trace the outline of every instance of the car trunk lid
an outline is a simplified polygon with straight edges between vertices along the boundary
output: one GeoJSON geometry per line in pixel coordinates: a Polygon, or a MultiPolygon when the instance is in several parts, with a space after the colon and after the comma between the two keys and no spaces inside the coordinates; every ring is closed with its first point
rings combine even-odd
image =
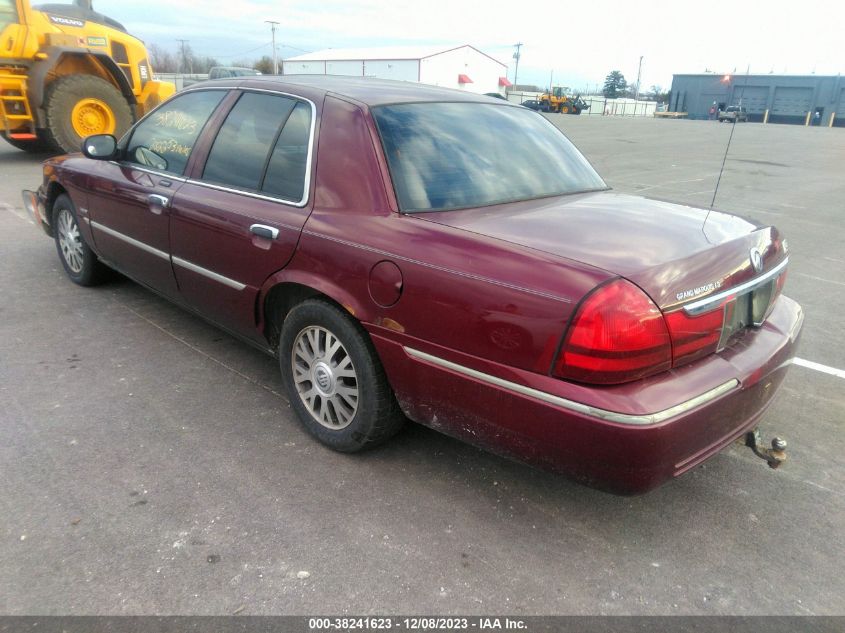
{"type": "Polygon", "coordinates": [[[479,208],[420,214],[419,218],[506,241],[593,266],[628,279],[643,289],[664,312],[743,285],[779,266],[786,257],[785,246],[776,229],[757,225],[733,215],[681,205],[609,192],[595,192],[479,208]],[[757,270],[752,255],[755,250],[761,255],[757,270]]]}

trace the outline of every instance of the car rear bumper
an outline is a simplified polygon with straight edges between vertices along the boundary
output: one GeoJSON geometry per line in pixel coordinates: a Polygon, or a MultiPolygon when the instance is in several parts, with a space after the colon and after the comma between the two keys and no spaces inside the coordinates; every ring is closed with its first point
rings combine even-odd
{"type": "Polygon", "coordinates": [[[754,427],[768,408],[792,361],[804,318],[796,302],[782,296],[765,325],[749,332],[740,343],[712,357],[637,383],[613,387],[586,387],[519,370],[451,357],[443,350],[422,349],[423,345],[372,330],[373,338],[404,413],[416,421],[489,450],[569,476],[585,484],[619,494],[640,494],[696,466],[754,427]]]}

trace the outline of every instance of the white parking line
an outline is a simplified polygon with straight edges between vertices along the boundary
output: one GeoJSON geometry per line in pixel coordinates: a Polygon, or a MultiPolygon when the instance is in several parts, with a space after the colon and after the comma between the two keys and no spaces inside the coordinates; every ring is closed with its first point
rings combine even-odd
{"type": "Polygon", "coordinates": [[[799,272],[795,272],[794,274],[800,276],[808,278],[815,280],[838,285],[845,286],[845,283],[816,276],[804,273],[799,272]]]}
{"type": "Polygon", "coordinates": [[[28,215],[25,210],[20,210],[7,203],[0,202],[0,209],[4,209],[13,215],[31,224],[35,224],[32,220],[28,215]]]}
{"type": "Polygon", "coordinates": [[[794,364],[810,369],[845,379],[845,370],[838,369],[796,357],[792,360],[794,364]]]}

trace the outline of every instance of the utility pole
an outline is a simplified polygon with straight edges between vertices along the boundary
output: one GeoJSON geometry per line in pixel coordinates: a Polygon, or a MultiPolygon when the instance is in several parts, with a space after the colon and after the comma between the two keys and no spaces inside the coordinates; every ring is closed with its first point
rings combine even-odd
{"type": "Polygon", "coordinates": [[[279,22],[270,20],[265,20],[265,24],[266,23],[270,24],[271,28],[272,46],[273,70],[273,75],[278,75],[278,63],[275,36],[276,27],[279,25],[279,22]]]}
{"type": "Polygon", "coordinates": [[[637,101],[639,96],[640,89],[641,73],[643,57],[644,56],[640,56],[639,60],[638,73],[635,94],[635,101],[637,101]]]}
{"type": "Polygon", "coordinates": [[[514,45],[516,49],[513,55],[513,59],[515,60],[514,87],[515,88],[517,83],[518,73],[518,69],[519,61],[521,56],[520,49],[523,44],[521,42],[514,45]]]}
{"type": "Polygon", "coordinates": [[[190,41],[185,39],[176,39],[181,45],[181,62],[180,67],[183,75],[185,71],[186,62],[186,58],[185,45],[190,41]]]}

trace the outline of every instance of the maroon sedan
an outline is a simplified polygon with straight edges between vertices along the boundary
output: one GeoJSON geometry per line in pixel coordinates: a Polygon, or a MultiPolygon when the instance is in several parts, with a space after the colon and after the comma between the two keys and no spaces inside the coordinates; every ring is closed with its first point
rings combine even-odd
{"type": "MultiPolygon", "coordinates": [[[[96,284],[107,265],[278,358],[291,405],[309,432],[334,449],[352,452],[387,440],[407,418],[494,451],[566,474],[586,484],[621,493],[640,493],[692,468],[756,427],[789,368],[802,323],[801,307],[781,294],[788,262],[786,242],[775,228],[756,225],[735,216],[613,193],[566,137],[540,114],[515,105],[461,92],[407,83],[350,78],[297,76],[240,78],[202,84],[177,95],[135,125],[119,143],[110,135],[87,138],[82,153],[46,161],[41,189],[24,195],[28,207],[54,241],[67,275],[79,285],[96,284]]],[[[760,451],[775,466],[781,453],[760,451]]]]}

